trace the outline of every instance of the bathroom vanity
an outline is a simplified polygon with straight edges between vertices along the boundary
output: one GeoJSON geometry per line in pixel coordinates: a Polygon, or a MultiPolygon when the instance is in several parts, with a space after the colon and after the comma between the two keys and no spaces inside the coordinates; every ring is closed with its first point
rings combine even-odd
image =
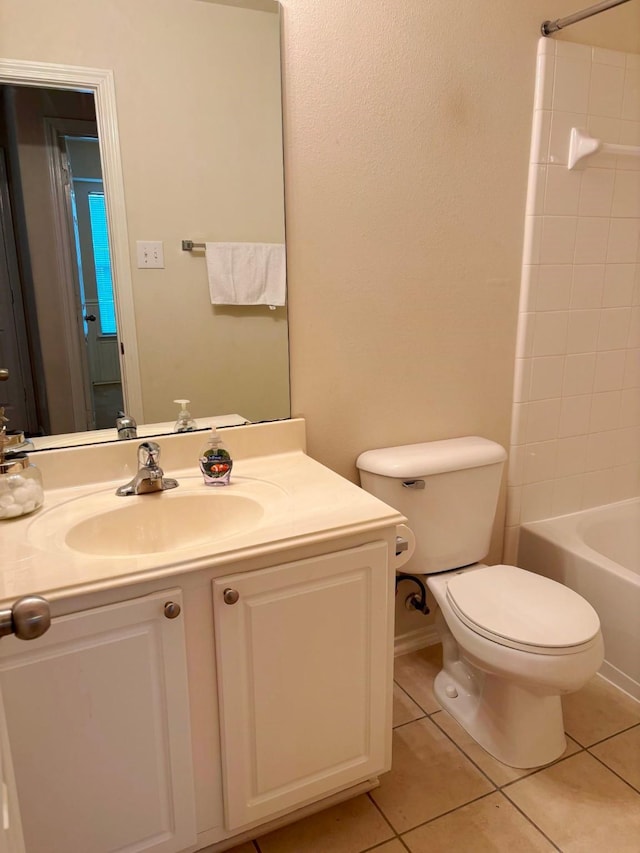
{"type": "Polygon", "coordinates": [[[235,463],[230,487],[207,489],[196,472],[200,434],[161,437],[162,468],[181,483],[177,489],[152,495],[117,497],[115,491],[135,470],[136,440],[37,454],[46,488],[45,506],[33,515],[2,524],[0,595],[5,608],[24,594],[41,594],[50,602],[52,621],[49,631],[28,643],[10,635],[0,641],[0,688],[4,713],[3,758],[11,821],[21,818],[27,853],[99,853],[140,850],[168,853],[232,847],[271,828],[369,788],[390,765],[393,628],[393,560],[398,513],[304,454],[304,423],[296,420],[224,430],[235,463]]]}

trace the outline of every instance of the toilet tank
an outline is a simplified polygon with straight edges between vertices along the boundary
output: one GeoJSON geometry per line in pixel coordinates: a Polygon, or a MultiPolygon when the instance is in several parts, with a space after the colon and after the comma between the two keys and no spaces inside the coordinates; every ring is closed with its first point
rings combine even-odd
{"type": "Polygon", "coordinates": [[[470,436],[452,439],[366,451],[358,457],[357,462],[362,487],[406,516],[416,538],[416,550],[411,560],[404,565],[402,571],[407,573],[430,574],[471,564],[481,560],[487,555],[500,488],[503,467],[507,454],[499,444],[480,437],[470,436]]]}

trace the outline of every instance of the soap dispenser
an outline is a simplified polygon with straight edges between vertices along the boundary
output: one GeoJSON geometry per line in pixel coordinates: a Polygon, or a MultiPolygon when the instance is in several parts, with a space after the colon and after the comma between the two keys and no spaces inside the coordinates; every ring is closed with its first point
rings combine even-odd
{"type": "Polygon", "coordinates": [[[229,484],[233,462],[229,452],[225,446],[220,435],[217,431],[215,426],[212,426],[208,441],[200,452],[199,464],[204,477],[205,484],[212,486],[224,486],[229,484]]]}
{"type": "Polygon", "coordinates": [[[180,405],[180,409],[177,420],[174,426],[174,432],[188,432],[197,430],[197,423],[192,417],[190,413],[185,407],[191,402],[185,399],[177,399],[172,402],[180,405]]]}

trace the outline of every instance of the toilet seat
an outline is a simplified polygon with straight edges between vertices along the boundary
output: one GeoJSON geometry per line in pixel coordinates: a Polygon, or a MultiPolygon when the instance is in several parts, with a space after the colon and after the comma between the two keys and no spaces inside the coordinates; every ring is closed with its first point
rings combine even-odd
{"type": "Polygon", "coordinates": [[[581,651],[597,639],[600,629],[599,617],[589,603],[571,589],[549,579],[510,565],[497,565],[459,572],[449,579],[446,593],[447,601],[458,618],[471,630],[499,644],[539,654],[569,654],[581,651]]]}

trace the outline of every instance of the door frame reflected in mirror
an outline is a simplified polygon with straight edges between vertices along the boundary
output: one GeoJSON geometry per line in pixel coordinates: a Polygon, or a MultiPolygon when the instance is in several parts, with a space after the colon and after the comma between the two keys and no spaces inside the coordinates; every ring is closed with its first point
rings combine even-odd
{"type": "Polygon", "coordinates": [[[79,91],[93,95],[98,133],[109,234],[123,392],[127,412],[139,421],[143,422],[142,395],[131,272],[128,248],[128,236],[116,106],[114,78],[112,70],[46,63],[0,59],[0,84],[79,91]]]}

